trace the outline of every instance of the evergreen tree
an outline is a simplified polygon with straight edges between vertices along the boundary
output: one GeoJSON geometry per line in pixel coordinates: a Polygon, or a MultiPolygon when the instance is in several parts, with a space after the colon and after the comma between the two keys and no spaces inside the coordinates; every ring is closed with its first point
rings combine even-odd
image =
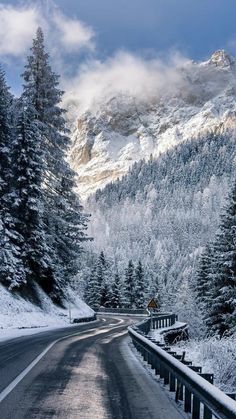
{"type": "Polygon", "coordinates": [[[65,111],[59,106],[63,92],[58,87],[60,78],[53,72],[49,63],[49,55],[45,52],[43,31],[39,28],[33,43],[23,77],[25,82],[24,87],[23,98],[27,103],[31,103],[35,110],[37,123],[41,134],[41,148],[44,154],[44,162],[45,168],[43,176],[44,194],[45,198],[44,203],[44,218],[45,234],[49,249],[48,255],[51,263],[47,278],[41,280],[41,286],[46,290],[54,290],[57,295],[70,277],[76,273],[77,266],[76,261],[81,249],[81,242],[87,239],[84,231],[87,226],[88,216],[85,215],[74,191],[75,183],[75,175],[69,166],[66,158],[70,142],[64,116],[65,111]]]}
{"type": "Polygon", "coordinates": [[[1,210],[5,204],[5,197],[9,190],[9,181],[11,181],[11,159],[10,161],[11,153],[11,133],[12,135],[11,126],[11,106],[12,98],[10,94],[9,89],[6,84],[5,75],[3,71],[0,66],[0,156],[1,160],[0,173],[0,198],[1,196],[0,205],[1,210]]]}
{"type": "Polygon", "coordinates": [[[105,282],[103,282],[101,289],[101,306],[106,308],[111,307],[112,307],[112,292],[111,288],[109,284],[105,282]]]}
{"type": "Polygon", "coordinates": [[[97,273],[98,281],[100,285],[100,306],[105,307],[109,306],[109,302],[111,297],[110,291],[110,287],[108,285],[108,271],[109,265],[106,259],[103,251],[101,251],[101,252],[98,259],[97,269],[97,273]]]}
{"type": "Polygon", "coordinates": [[[121,288],[120,278],[118,273],[116,273],[115,276],[114,281],[112,285],[111,305],[112,308],[120,308],[122,305],[121,288]]]}
{"type": "Polygon", "coordinates": [[[137,308],[144,308],[145,302],[145,293],[144,274],[143,269],[141,261],[139,261],[137,266],[135,270],[135,304],[137,308]]]}
{"type": "Polygon", "coordinates": [[[91,274],[87,285],[85,295],[85,299],[86,303],[92,307],[93,309],[97,309],[101,306],[106,306],[108,303],[108,289],[106,281],[106,273],[108,265],[104,255],[104,252],[102,251],[97,259],[94,264],[91,270],[91,274]]]}
{"type": "Polygon", "coordinates": [[[84,299],[87,304],[92,308],[96,310],[100,307],[100,283],[98,280],[97,271],[96,273],[97,266],[95,265],[91,270],[91,272],[87,282],[84,295],[84,299]]]}
{"type": "Polygon", "coordinates": [[[25,268],[26,274],[26,280],[30,286],[35,281],[40,283],[43,279],[47,279],[51,261],[48,256],[49,251],[44,232],[43,216],[44,214],[43,184],[44,163],[41,143],[42,137],[36,121],[34,108],[29,104],[20,100],[17,111],[16,126],[13,143],[14,149],[12,161],[12,165],[14,173],[13,180],[14,199],[13,210],[15,215],[17,231],[23,239],[21,247],[21,259],[25,268]]]}
{"type": "Polygon", "coordinates": [[[132,260],[130,260],[128,264],[128,266],[125,273],[125,306],[128,308],[134,308],[135,304],[135,291],[134,272],[134,266],[132,260]]]}
{"type": "Polygon", "coordinates": [[[211,266],[214,256],[212,246],[213,245],[209,244],[205,246],[205,250],[201,255],[196,273],[196,280],[194,285],[194,289],[196,294],[199,308],[204,317],[205,315],[211,300],[212,285],[210,277],[211,271],[211,266]]]}
{"type": "Polygon", "coordinates": [[[0,168],[0,282],[11,288],[17,287],[25,281],[25,274],[23,265],[21,259],[21,251],[22,237],[17,233],[15,220],[12,211],[13,200],[12,181],[13,176],[12,167],[12,114],[11,109],[12,101],[12,97],[6,84],[5,75],[0,67],[0,163],[1,161],[0,168]]]}
{"type": "Polygon", "coordinates": [[[82,254],[83,250],[82,246],[85,241],[90,240],[85,233],[89,216],[83,212],[83,208],[80,203],[78,196],[73,192],[74,184],[74,177],[70,170],[68,170],[67,178],[66,176],[62,178],[59,193],[55,200],[56,207],[54,212],[55,218],[51,217],[51,225],[54,225],[55,234],[54,235],[55,240],[54,245],[57,255],[60,261],[61,268],[61,272],[59,276],[60,280],[60,286],[63,287],[75,276],[78,271],[78,256],[82,254]]]}
{"type": "Polygon", "coordinates": [[[104,268],[102,269],[106,269],[107,267],[107,262],[105,258],[104,252],[102,250],[99,256],[99,264],[104,268]]]}
{"type": "Polygon", "coordinates": [[[213,260],[211,262],[211,270],[210,277],[212,286],[211,299],[211,303],[206,318],[206,322],[209,333],[213,334],[217,333],[221,336],[232,333],[235,329],[236,325],[236,182],[228,198],[228,204],[221,217],[220,229],[213,246],[214,256],[213,260]]]}

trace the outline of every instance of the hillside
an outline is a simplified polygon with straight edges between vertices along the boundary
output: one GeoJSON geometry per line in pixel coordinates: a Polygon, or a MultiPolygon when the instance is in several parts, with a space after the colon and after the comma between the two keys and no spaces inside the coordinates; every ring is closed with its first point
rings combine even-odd
{"type": "Polygon", "coordinates": [[[148,160],[151,154],[154,158],[180,144],[194,138],[202,138],[211,133],[220,134],[230,130],[234,130],[236,126],[236,69],[235,60],[224,51],[216,51],[209,60],[199,63],[189,61],[179,64],[173,69],[169,70],[163,69],[163,75],[159,72],[152,74],[153,79],[153,90],[132,96],[128,91],[109,93],[94,99],[93,103],[86,111],[80,112],[79,105],[77,111],[78,117],[72,137],[72,147],[70,151],[70,162],[79,176],[77,189],[83,199],[108,183],[126,174],[133,163],[142,159],[148,160]],[[158,81],[162,76],[165,82],[158,81]]]}
{"type": "Polygon", "coordinates": [[[212,134],[200,139],[195,139],[182,143],[155,159],[150,159],[147,163],[143,160],[135,165],[123,179],[107,185],[103,190],[97,191],[94,197],[90,198],[89,202],[93,215],[91,225],[91,234],[96,238],[92,248],[97,252],[104,250],[114,262],[121,274],[130,258],[135,261],[141,260],[148,277],[148,289],[153,292],[159,292],[164,309],[168,309],[171,305],[173,310],[179,313],[181,319],[190,322],[197,330],[197,323],[196,319],[197,309],[191,289],[193,284],[198,263],[198,257],[206,243],[214,238],[219,220],[220,214],[230,187],[236,176],[236,155],[235,136],[230,133],[222,135],[212,134]]]}
{"type": "Polygon", "coordinates": [[[64,308],[56,306],[50,298],[38,286],[36,290],[38,298],[40,301],[40,306],[35,304],[31,301],[21,297],[21,296],[10,292],[4,287],[0,286],[0,327],[1,333],[0,340],[6,337],[13,337],[24,334],[26,329],[33,333],[32,329],[36,331],[44,329],[47,327],[62,327],[70,324],[69,315],[69,305],[70,303],[71,314],[72,318],[88,317],[93,315],[93,312],[72,290],[68,291],[68,301],[64,300],[64,308]]]}

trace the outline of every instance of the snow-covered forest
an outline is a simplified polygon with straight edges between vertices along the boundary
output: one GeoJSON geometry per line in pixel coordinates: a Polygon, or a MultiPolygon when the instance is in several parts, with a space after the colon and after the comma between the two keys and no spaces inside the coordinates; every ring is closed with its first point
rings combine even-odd
{"type": "MultiPolygon", "coordinates": [[[[141,261],[144,279],[143,299],[147,302],[149,297],[157,295],[163,309],[171,310],[179,314],[181,319],[189,322],[192,334],[199,335],[210,333],[222,334],[232,333],[235,327],[235,294],[236,290],[235,241],[235,188],[236,160],[235,135],[233,131],[223,134],[213,134],[181,144],[157,158],[136,163],[121,180],[108,184],[104,189],[99,191],[88,201],[93,214],[91,225],[91,234],[96,237],[91,250],[95,252],[104,251],[110,261],[113,281],[118,275],[123,285],[125,295],[128,260],[136,264],[141,261]]],[[[92,252],[89,260],[93,260],[92,252]]]]}
{"type": "Polygon", "coordinates": [[[30,53],[26,61],[25,70],[22,76],[23,82],[23,91],[20,99],[12,96],[6,83],[4,71],[0,70],[0,239],[0,282],[12,292],[28,298],[35,303],[40,303],[37,291],[39,286],[56,304],[61,305],[71,278],[78,272],[77,262],[82,248],[82,243],[87,240],[86,232],[88,217],[84,212],[77,195],[74,192],[75,176],[66,159],[70,143],[64,110],[60,106],[63,92],[59,88],[59,77],[51,69],[49,56],[44,47],[44,38],[42,30],[38,29],[30,53]]]}
{"type": "MultiPolygon", "coordinates": [[[[79,181],[69,163],[71,144],[66,113],[60,106],[63,94],[59,87],[59,78],[50,66],[50,58],[44,47],[43,31],[39,28],[23,72],[23,91],[20,98],[13,97],[6,83],[4,71],[0,72],[0,230],[0,283],[13,293],[29,298],[35,303],[40,303],[39,288],[60,306],[70,286],[84,297],[85,301],[94,309],[101,307],[123,308],[144,308],[151,297],[156,297],[163,310],[171,310],[190,324],[190,332],[201,336],[209,334],[223,336],[232,334],[235,328],[235,257],[235,186],[236,162],[235,133],[231,126],[224,125],[224,129],[203,130],[201,135],[182,140],[154,157],[142,159],[132,165],[126,175],[98,190],[86,202],[85,212],[76,191],[79,181]]],[[[218,70],[226,77],[228,69],[218,70]]],[[[230,72],[230,82],[233,76],[230,72]]]]}

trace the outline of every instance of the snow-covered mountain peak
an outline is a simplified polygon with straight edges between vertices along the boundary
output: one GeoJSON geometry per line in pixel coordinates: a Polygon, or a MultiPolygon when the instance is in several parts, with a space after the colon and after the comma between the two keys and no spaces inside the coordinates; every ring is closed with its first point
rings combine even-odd
{"type": "Polygon", "coordinates": [[[236,62],[234,58],[228,53],[224,50],[218,50],[212,55],[209,61],[209,63],[215,65],[216,67],[220,67],[226,69],[230,69],[234,67],[235,67],[236,62]]]}
{"type": "Polygon", "coordinates": [[[216,51],[212,56],[209,61],[200,63],[189,62],[184,66],[172,73],[168,80],[164,78],[162,87],[158,83],[158,89],[154,78],[152,95],[134,95],[127,91],[117,92],[109,97],[99,97],[95,105],[80,115],[73,133],[70,155],[71,164],[79,176],[78,191],[83,198],[103,187],[109,182],[113,181],[125,174],[133,163],[141,159],[149,159],[151,154],[154,158],[172,148],[177,144],[195,138],[203,137],[211,133],[219,133],[236,129],[236,75],[234,58],[224,51],[216,51]]]}

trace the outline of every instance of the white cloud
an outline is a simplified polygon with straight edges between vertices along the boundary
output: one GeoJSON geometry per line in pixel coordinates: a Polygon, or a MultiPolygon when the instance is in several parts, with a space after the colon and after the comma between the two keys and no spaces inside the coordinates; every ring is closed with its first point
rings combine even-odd
{"type": "Polygon", "coordinates": [[[56,11],[53,16],[53,21],[57,27],[60,34],[60,40],[63,45],[69,50],[77,50],[84,47],[89,48],[94,48],[93,37],[94,39],[94,32],[91,27],[87,26],[86,24],[77,19],[70,19],[61,13],[56,11]]]}
{"type": "Polygon", "coordinates": [[[183,75],[179,68],[186,66],[189,60],[173,54],[171,60],[167,63],[159,59],[147,60],[126,52],[119,52],[114,57],[110,58],[103,62],[99,61],[92,61],[79,68],[77,76],[63,81],[66,93],[64,97],[64,106],[70,108],[72,112],[78,113],[86,111],[87,109],[96,108],[100,101],[108,100],[120,93],[132,96],[138,100],[150,99],[161,95],[180,88],[184,84],[183,75]]]}
{"type": "Polygon", "coordinates": [[[39,12],[36,8],[32,7],[19,7],[7,6],[0,3],[0,55],[4,55],[21,56],[28,49],[32,42],[32,38],[40,22],[40,17],[39,12]]]}
{"type": "Polygon", "coordinates": [[[83,48],[91,49],[95,47],[93,41],[95,35],[93,29],[78,19],[71,19],[62,13],[56,6],[54,2],[49,2],[47,8],[43,2],[40,7],[32,4],[33,3],[19,6],[11,6],[0,3],[0,56],[15,57],[23,56],[31,45],[35,33],[38,26],[42,26],[45,32],[48,45],[52,48],[54,54],[58,56],[63,56],[65,52],[77,52],[83,48]]]}

